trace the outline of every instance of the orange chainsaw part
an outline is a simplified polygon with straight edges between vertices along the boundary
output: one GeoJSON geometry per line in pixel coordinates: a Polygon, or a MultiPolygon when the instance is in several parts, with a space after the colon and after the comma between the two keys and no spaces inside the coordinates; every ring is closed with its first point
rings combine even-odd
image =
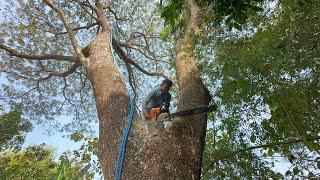
{"type": "Polygon", "coordinates": [[[152,108],[150,111],[150,115],[152,119],[157,117],[157,116],[160,112],[160,108],[152,108]]]}

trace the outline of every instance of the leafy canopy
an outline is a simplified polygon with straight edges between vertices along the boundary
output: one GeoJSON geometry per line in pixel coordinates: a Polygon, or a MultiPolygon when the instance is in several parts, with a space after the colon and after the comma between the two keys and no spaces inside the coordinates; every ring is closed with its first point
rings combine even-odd
{"type": "MultiPolygon", "coordinates": [[[[320,47],[318,41],[320,37],[320,25],[319,2],[299,1],[281,2],[277,17],[265,23],[256,33],[246,37],[241,33],[230,37],[222,36],[204,42],[209,42],[204,49],[214,46],[211,42],[216,42],[214,61],[207,53],[207,57],[199,50],[199,56],[205,58],[199,61],[203,76],[211,88],[216,91],[215,98],[220,105],[220,109],[207,135],[204,162],[203,177],[210,178],[251,178],[272,177],[277,179],[284,175],[294,178],[311,178],[319,174],[319,154],[320,150],[319,135],[320,123],[319,74],[319,61],[320,47]],[[286,165],[279,167],[278,161],[286,165]],[[280,169],[283,174],[277,174],[280,169]]],[[[202,37],[201,41],[210,37],[202,37]]]]}
{"type": "MultiPolygon", "coordinates": [[[[263,0],[236,0],[238,1],[232,0],[223,1],[215,0],[200,0],[198,3],[205,13],[203,13],[206,21],[213,21],[218,24],[225,20],[225,22],[230,29],[235,28],[241,31],[241,26],[246,23],[249,18],[259,12],[263,10],[260,6],[262,5],[263,0]]],[[[182,21],[184,15],[183,10],[186,6],[185,0],[169,0],[166,5],[161,5],[161,17],[165,19],[165,23],[173,27],[174,27],[182,21]]]]}

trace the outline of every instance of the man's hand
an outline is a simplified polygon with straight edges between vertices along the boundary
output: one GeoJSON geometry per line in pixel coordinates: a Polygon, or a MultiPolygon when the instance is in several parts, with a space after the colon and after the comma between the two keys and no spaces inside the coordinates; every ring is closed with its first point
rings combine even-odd
{"type": "Polygon", "coordinates": [[[162,112],[160,113],[167,112],[167,110],[163,105],[160,109],[159,107],[159,111],[162,112]]]}

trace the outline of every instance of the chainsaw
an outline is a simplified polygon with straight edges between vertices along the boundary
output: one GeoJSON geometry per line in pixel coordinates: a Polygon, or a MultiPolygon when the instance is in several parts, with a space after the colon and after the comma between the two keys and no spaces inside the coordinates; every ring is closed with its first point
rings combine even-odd
{"type": "Polygon", "coordinates": [[[217,109],[216,105],[207,105],[209,106],[205,106],[194,108],[189,109],[172,113],[159,113],[156,119],[157,122],[171,121],[173,118],[178,117],[188,116],[192,115],[201,114],[205,114],[211,112],[212,112],[217,109]]]}

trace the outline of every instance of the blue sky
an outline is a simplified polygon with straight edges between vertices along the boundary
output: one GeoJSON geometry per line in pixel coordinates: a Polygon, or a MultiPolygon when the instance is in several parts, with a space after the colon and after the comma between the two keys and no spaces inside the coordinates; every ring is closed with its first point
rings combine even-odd
{"type": "MultiPolygon", "coordinates": [[[[77,143],[73,141],[71,141],[69,137],[65,137],[66,134],[54,130],[50,132],[50,135],[47,131],[47,128],[44,127],[40,125],[35,125],[34,123],[34,127],[32,131],[33,132],[27,133],[27,134],[25,142],[23,146],[24,148],[28,146],[38,145],[42,143],[44,143],[51,146],[55,148],[55,154],[57,155],[56,158],[58,158],[60,154],[68,150],[71,151],[80,147],[81,143],[77,143]]],[[[57,118],[57,121],[63,122],[65,121],[69,121],[67,117],[60,117],[62,118],[57,118]]]]}

